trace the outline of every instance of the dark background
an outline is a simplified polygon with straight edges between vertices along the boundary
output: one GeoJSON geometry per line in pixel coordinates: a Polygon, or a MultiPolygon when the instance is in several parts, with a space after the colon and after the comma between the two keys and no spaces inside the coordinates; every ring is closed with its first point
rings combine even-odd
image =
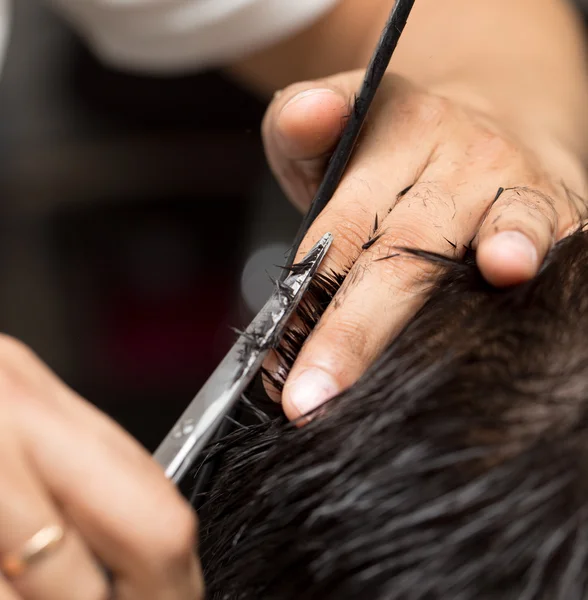
{"type": "Polygon", "coordinates": [[[36,0],[18,0],[8,54],[1,81],[0,133],[0,330],[24,341],[74,389],[114,417],[152,451],[235,339],[231,326],[243,327],[272,291],[268,275],[281,262],[299,224],[299,216],[281,194],[265,164],[259,131],[265,105],[216,73],[165,79],[132,76],[106,69],[93,59],[64,23],[36,0]]]}

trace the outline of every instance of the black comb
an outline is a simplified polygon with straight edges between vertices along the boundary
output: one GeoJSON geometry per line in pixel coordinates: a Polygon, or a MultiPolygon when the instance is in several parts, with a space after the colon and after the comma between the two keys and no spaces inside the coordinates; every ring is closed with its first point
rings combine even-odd
{"type": "Polygon", "coordinates": [[[388,19],[367,69],[362,86],[355,100],[353,108],[340,139],[329,161],[324,177],[307,213],[304,217],[295,239],[286,263],[286,268],[281,276],[282,281],[288,275],[289,269],[294,263],[296,254],[303,239],[313,222],[331,199],[339,184],[352,154],[375,95],[382,79],[385,74],[414,4],[416,0],[397,0],[388,19]]]}

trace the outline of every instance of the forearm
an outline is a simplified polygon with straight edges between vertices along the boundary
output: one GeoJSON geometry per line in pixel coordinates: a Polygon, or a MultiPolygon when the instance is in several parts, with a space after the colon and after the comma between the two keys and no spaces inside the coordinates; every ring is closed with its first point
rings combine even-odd
{"type": "MultiPolygon", "coordinates": [[[[583,115],[588,104],[588,85],[583,34],[579,18],[565,0],[417,0],[401,41],[392,61],[391,69],[417,83],[486,108],[488,104],[515,128],[532,129],[540,124],[543,131],[558,138],[563,144],[585,157],[586,128],[583,115]]],[[[232,67],[231,72],[242,81],[266,95],[298,80],[318,79],[338,72],[365,67],[374,48],[390,8],[390,0],[341,0],[337,7],[311,28],[232,67]]]]}

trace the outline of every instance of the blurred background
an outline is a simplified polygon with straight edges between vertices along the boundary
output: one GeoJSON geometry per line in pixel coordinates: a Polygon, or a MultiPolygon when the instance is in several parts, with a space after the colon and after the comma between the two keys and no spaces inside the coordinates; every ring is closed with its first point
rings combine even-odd
{"type": "Polygon", "coordinates": [[[216,73],[170,79],[136,77],[107,70],[97,63],[61,20],[35,0],[19,0],[15,4],[14,27],[1,83],[0,127],[0,330],[26,342],[70,386],[116,419],[152,452],[235,339],[231,327],[243,327],[271,294],[270,274],[276,275],[301,218],[283,197],[266,166],[259,131],[265,105],[216,73]]]}

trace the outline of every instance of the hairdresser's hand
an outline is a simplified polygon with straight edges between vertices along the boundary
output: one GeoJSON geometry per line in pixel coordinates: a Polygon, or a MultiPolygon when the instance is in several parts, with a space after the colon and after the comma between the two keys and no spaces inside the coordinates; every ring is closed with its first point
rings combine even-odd
{"type": "MultiPolygon", "coordinates": [[[[577,158],[539,131],[518,131],[514,123],[509,128],[484,99],[457,87],[425,91],[392,74],[384,79],[354,157],[337,193],[312,227],[300,249],[299,258],[328,230],[336,239],[322,270],[352,268],[338,295],[303,348],[286,383],[283,396],[284,409],[290,418],[298,417],[354,382],[421,305],[432,269],[427,262],[402,253],[401,247],[417,248],[457,258],[471,241],[478,250],[477,260],[482,273],[493,285],[506,286],[532,278],[549,248],[586,215],[586,205],[579,199],[584,193],[584,174],[577,158]],[[496,199],[499,187],[506,190],[496,199]]],[[[339,75],[325,81],[293,86],[275,97],[264,122],[264,136],[269,162],[292,201],[305,211],[322,177],[328,154],[336,142],[361,80],[361,73],[339,75]]]]}
{"type": "Polygon", "coordinates": [[[12,600],[196,600],[203,597],[201,571],[195,554],[196,522],[193,512],[149,455],[128,435],[108,418],[83,400],[61,382],[22,344],[2,335],[0,339],[0,567],[0,599],[12,600]],[[65,533],[61,541],[19,573],[18,557],[28,541],[39,531],[50,526],[62,527],[65,533]],[[110,590],[101,565],[106,566],[114,575],[114,589],[110,590]]]}

